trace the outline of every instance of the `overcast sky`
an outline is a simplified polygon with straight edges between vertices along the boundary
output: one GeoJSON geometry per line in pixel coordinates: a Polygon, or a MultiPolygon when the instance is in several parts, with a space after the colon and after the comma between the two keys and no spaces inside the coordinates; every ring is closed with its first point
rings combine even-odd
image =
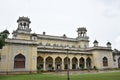
{"type": "Polygon", "coordinates": [[[116,48],[120,50],[120,0],[0,0],[0,31],[2,31],[7,28],[10,32],[10,33],[17,28],[17,22],[16,22],[20,15],[21,16],[28,16],[32,22],[30,26],[33,32],[41,34],[44,31],[49,35],[61,36],[66,33],[67,37],[73,37],[73,38],[77,37],[77,33],[76,31],[78,27],[86,27],[88,31],[87,34],[90,38],[90,46],[94,46],[92,44],[95,39],[98,40],[100,46],[106,46],[106,44],[109,40],[112,43],[113,49],[116,48]]]}

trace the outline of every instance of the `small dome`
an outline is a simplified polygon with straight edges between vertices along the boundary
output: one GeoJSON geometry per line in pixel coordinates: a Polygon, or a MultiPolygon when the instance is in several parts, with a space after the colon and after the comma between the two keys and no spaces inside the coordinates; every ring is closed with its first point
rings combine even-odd
{"type": "Polygon", "coordinates": [[[17,22],[22,21],[26,21],[30,23],[31,23],[30,19],[27,17],[26,17],[22,16],[24,17],[19,17],[19,20],[18,18],[17,22]]]}
{"type": "Polygon", "coordinates": [[[63,34],[63,38],[67,38],[66,34],[63,34]]]}
{"type": "Polygon", "coordinates": [[[2,33],[9,34],[10,34],[8,30],[7,29],[2,32],[2,33]]]}
{"type": "Polygon", "coordinates": [[[107,42],[107,45],[111,45],[111,43],[109,42],[107,42]]]}
{"type": "Polygon", "coordinates": [[[96,40],[92,43],[98,43],[98,41],[96,40]]]}

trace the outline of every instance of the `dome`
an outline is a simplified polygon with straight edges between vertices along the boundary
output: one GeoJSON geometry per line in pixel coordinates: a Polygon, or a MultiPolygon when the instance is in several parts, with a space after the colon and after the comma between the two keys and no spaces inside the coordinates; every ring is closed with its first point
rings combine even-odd
{"type": "Polygon", "coordinates": [[[79,27],[77,31],[87,31],[85,27],[79,27]]]}
{"type": "Polygon", "coordinates": [[[19,17],[19,20],[18,18],[17,22],[22,21],[26,21],[30,23],[31,23],[30,19],[27,17],[26,17],[22,16],[24,17],[19,17]]]}
{"type": "Polygon", "coordinates": [[[109,42],[107,42],[107,45],[111,45],[111,43],[109,42]]]}
{"type": "Polygon", "coordinates": [[[96,40],[92,43],[98,43],[98,41],[96,40]]]}

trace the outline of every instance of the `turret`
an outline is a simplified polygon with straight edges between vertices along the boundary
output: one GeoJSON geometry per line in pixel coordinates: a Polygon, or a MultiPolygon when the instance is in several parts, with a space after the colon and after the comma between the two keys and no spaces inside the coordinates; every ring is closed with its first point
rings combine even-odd
{"type": "Polygon", "coordinates": [[[31,35],[31,39],[33,40],[37,40],[37,35],[38,34],[34,33],[32,34],[31,35]]]}
{"type": "Polygon", "coordinates": [[[77,29],[78,37],[76,38],[78,41],[78,46],[80,46],[82,48],[88,48],[89,46],[89,37],[87,35],[87,29],[84,27],[80,27],[77,29]]]}
{"type": "Polygon", "coordinates": [[[13,31],[12,35],[13,33],[13,38],[16,39],[25,39],[29,40],[30,38],[30,34],[31,30],[30,25],[31,22],[30,19],[27,17],[22,16],[24,17],[19,17],[17,21],[18,25],[17,29],[14,31],[13,31]]]}
{"type": "Polygon", "coordinates": [[[86,37],[86,33],[87,31],[85,27],[80,27],[80,29],[79,27],[77,31],[78,33],[78,37],[86,37]]]}
{"type": "Polygon", "coordinates": [[[107,47],[111,48],[111,43],[109,42],[107,42],[106,46],[107,44],[107,47]]]}
{"type": "Polygon", "coordinates": [[[17,19],[18,26],[17,31],[21,33],[30,33],[31,31],[31,29],[29,27],[31,22],[29,18],[27,17],[22,16],[24,17],[19,17],[18,21],[17,19]]]}
{"type": "Polygon", "coordinates": [[[96,39],[93,43],[95,48],[96,47],[98,46],[98,41],[96,39]]]}

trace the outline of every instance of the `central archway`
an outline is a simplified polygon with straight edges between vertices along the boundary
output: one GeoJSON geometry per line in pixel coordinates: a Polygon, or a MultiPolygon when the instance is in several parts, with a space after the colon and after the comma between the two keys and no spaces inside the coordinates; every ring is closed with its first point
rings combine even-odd
{"type": "Polygon", "coordinates": [[[15,56],[14,61],[14,68],[25,68],[25,56],[21,54],[19,54],[15,56]]]}
{"type": "Polygon", "coordinates": [[[80,62],[79,67],[80,65],[80,69],[84,69],[85,67],[85,61],[83,57],[81,57],[79,61],[80,62]]]}
{"type": "Polygon", "coordinates": [[[77,69],[77,64],[78,62],[76,57],[73,57],[72,60],[72,69],[77,69]]]}
{"type": "Polygon", "coordinates": [[[86,65],[87,69],[90,69],[91,67],[91,59],[88,57],[86,60],[86,65]]]}
{"type": "Polygon", "coordinates": [[[47,66],[46,70],[52,70],[53,66],[53,58],[49,56],[49,57],[46,58],[46,68],[47,66]]]}
{"type": "Polygon", "coordinates": [[[59,57],[58,56],[55,60],[55,66],[56,70],[61,70],[62,59],[59,57]]]}
{"type": "Polygon", "coordinates": [[[64,59],[64,69],[68,69],[68,68],[70,64],[70,59],[67,57],[66,56],[64,59]],[[68,58],[68,62],[67,64],[67,59],[68,58]]]}

